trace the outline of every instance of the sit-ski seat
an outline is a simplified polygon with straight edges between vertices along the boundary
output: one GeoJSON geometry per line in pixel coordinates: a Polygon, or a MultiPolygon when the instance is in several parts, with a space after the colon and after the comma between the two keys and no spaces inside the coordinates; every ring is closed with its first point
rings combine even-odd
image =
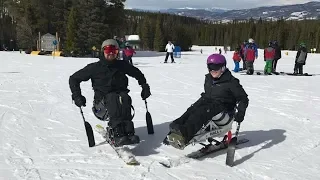
{"type": "Polygon", "coordinates": [[[226,133],[232,129],[232,125],[234,121],[234,116],[235,112],[228,112],[224,111],[216,115],[210,120],[209,120],[207,124],[202,127],[194,136],[189,142],[188,144],[193,144],[206,142],[209,138],[223,137],[226,133]]]}

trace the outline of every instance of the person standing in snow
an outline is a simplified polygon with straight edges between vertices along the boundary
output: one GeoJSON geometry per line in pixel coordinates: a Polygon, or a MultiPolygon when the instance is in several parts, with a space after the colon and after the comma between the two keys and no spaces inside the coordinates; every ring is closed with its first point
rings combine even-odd
{"type": "Polygon", "coordinates": [[[174,60],[173,56],[173,52],[175,48],[175,46],[170,42],[172,41],[168,41],[168,43],[165,48],[166,53],[167,51],[164,63],[167,63],[167,61],[170,54],[171,59],[171,63],[175,63],[174,60]]]}
{"type": "Polygon", "coordinates": [[[273,47],[273,43],[271,42],[269,42],[268,47],[264,49],[264,59],[265,63],[264,74],[268,75],[272,75],[273,68],[272,67],[273,62],[275,58],[275,49],[273,47]]]}
{"type": "Polygon", "coordinates": [[[251,37],[248,41],[247,45],[245,46],[244,53],[244,58],[246,62],[247,73],[248,75],[252,75],[254,72],[254,62],[258,57],[258,50],[257,46],[252,38],[251,37]]]}
{"type": "Polygon", "coordinates": [[[120,45],[119,43],[120,52],[122,52],[122,60],[125,60],[126,59],[125,55],[124,50],[126,46],[126,39],[124,38],[120,38],[120,45]]]}
{"type": "Polygon", "coordinates": [[[131,64],[132,65],[133,65],[132,58],[134,53],[135,54],[136,54],[135,50],[130,46],[128,42],[126,42],[126,46],[124,50],[123,49],[124,55],[125,60],[124,58],[124,60],[131,64]]]}
{"type": "Polygon", "coordinates": [[[280,58],[281,60],[281,49],[277,41],[273,41],[273,47],[275,50],[275,55],[272,65],[272,72],[276,72],[277,63],[280,58]]]}
{"type": "Polygon", "coordinates": [[[303,65],[307,64],[306,63],[307,56],[308,54],[307,50],[306,45],[305,43],[301,43],[296,55],[294,70],[294,74],[298,74],[302,75],[303,73],[303,65]]]}
{"type": "Polygon", "coordinates": [[[144,100],[148,98],[151,94],[149,85],[147,83],[143,73],[137,68],[124,61],[120,61],[116,59],[119,51],[119,46],[116,40],[112,39],[108,39],[103,42],[101,48],[101,56],[99,61],[90,64],[71,75],[69,79],[69,84],[72,95],[72,100],[74,101],[75,105],[79,107],[86,106],[86,99],[82,94],[80,87],[80,82],[91,80],[94,93],[94,98],[92,110],[95,116],[102,121],[108,121],[108,125],[111,130],[107,133],[113,134],[113,141],[115,146],[119,146],[131,144],[135,144],[140,142],[139,136],[135,135],[134,125],[132,121],[133,118],[131,113],[132,101],[131,97],[128,94],[130,90],[128,88],[128,80],[127,75],[134,77],[142,88],[141,97],[144,100]]]}
{"type": "MultiPolygon", "coordinates": [[[[176,148],[181,149],[180,147],[185,147],[198,131],[205,125],[215,116],[221,112],[225,112],[225,116],[229,116],[237,122],[243,122],[245,114],[249,101],[247,94],[239,82],[239,80],[233,76],[226,66],[226,60],[224,56],[219,54],[212,54],[207,59],[207,67],[209,73],[205,75],[204,91],[199,99],[187,109],[187,110],[182,116],[175,120],[169,125],[170,131],[167,137],[164,141],[165,144],[169,144],[176,148]],[[237,113],[235,112],[235,108],[237,109],[237,113]]],[[[221,127],[222,132],[228,131],[227,127],[234,121],[230,120],[219,127],[221,127]]],[[[217,136],[222,135],[218,133],[217,136]]]]}
{"type": "Polygon", "coordinates": [[[248,41],[246,40],[241,44],[240,49],[241,47],[240,51],[240,55],[242,59],[243,63],[243,70],[246,70],[246,62],[244,56],[244,54],[245,48],[248,43],[248,41]]]}
{"type": "Polygon", "coordinates": [[[236,49],[233,55],[233,59],[235,66],[235,67],[233,71],[235,72],[239,72],[240,70],[240,66],[239,68],[241,59],[240,52],[239,53],[240,49],[241,48],[236,48],[236,49]]]}
{"type": "MultiPolygon", "coordinates": [[[[116,42],[118,43],[119,46],[121,44],[120,39],[120,38],[116,36],[115,35],[113,39],[117,41],[116,42]]],[[[119,53],[117,55],[117,59],[121,60],[120,59],[120,50],[119,48],[119,53]]]]}

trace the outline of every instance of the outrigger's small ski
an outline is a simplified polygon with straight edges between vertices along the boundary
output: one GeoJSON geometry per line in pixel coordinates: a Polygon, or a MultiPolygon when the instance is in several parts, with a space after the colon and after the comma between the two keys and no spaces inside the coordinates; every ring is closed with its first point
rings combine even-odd
{"type": "MultiPolygon", "coordinates": [[[[158,162],[165,167],[169,168],[176,167],[182,164],[189,162],[187,159],[198,159],[204,157],[213,153],[220,152],[218,151],[224,150],[228,148],[228,144],[229,142],[227,140],[228,136],[226,134],[223,139],[222,141],[218,141],[212,138],[208,138],[209,144],[205,144],[201,143],[200,144],[204,146],[204,147],[196,151],[182,157],[180,157],[177,159],[169,159],[162,161],[158,162]],[[212,144],[212,142],[215,142],[215,144],[212,144]]],[[[239,139],[236,141],[236,145],[243,144],[249,142],[249,140],[247,139],[239,139]]]]}
{"type": "Polygon", "coordinates": [[[99,124],[95,126],[96,133],[97,132],[105,138],[106,142],[112,147],[119,157],[121,159],[128,165],[140,165],[140,163],[136,160],[135,155],[132,154],[131,150],[127,147],[123,146],[117,147],[114,146],[114,141],[109,137],[109,133],[107,131],[102,125],[99,124]]]}
{"type": "MultiPolygon", "coordinates": [[[[236,131],[235,137],[232,138],[228,144],[228,147],[226,159],[226,165],[229,166],[233,166],[234,164],[234,159],[236,146],[238,142],[238,136],[240,127],[240,123],[238,123],[236,131]]],[[[232,135],[231,136],[231,131],[229,131],[228,136],[231,137],[232,135]]]]}

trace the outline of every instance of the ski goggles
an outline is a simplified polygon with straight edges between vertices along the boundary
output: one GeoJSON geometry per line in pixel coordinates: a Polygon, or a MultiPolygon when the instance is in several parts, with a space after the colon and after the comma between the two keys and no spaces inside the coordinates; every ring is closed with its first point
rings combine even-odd
{"type": "Polygon", "coordinates": [[[207,67],[209,71],[218,71],[222,69],[223,65],[219,64],[208,64],[207,67]]]}
{"type": "Polygon", "coordinates": [[[109,55],[118,54],[118,50],[119,51],[117,47],[113,45],[108,45],[104,47],[104,53],[109,55]]]}

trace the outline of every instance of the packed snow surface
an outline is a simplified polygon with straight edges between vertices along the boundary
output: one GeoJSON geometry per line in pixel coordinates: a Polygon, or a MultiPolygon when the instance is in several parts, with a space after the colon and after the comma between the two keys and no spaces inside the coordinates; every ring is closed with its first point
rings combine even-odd
{"type": "MultiPolygon", "coordinates": [[[[89,149],[85,131],[79,108],[72,104],[68,81],[71,74],[88,64],[98,60],[91,58],[69,58],[45,56],[35,56],[11,52],[0,52],[0,180],[52,180],[56,179],[75,180],[125,180],[204,180],[208,179],[245,180],[251,179],[258,180],[284,179],[293,180],[311,180],[320,179],[319,173],[320,169],[320,96],[319,92],[320,82],[320,76],[302,77],[276,75],[268,76],[251,76],[233,73],[240,81],[249,96],[250,102],[244,121],[241,126],[240,135],[251,141],[242,145],[236,151],[236,166],[228,168],[225,164],[225,152],[207,156],[199,160],[191,160],[178,166],[168,169],[157,163],[165,158],[175,158],[199,149],[201,145],[190,146],[183,151],[161,144],[168,131],[169,123],[183,114],[188,107],[199,98],[203,90],[204,76],[207,71],[205,62],[208,55],[216,51],[214,47],[205,47],[193,46],[193,52],[183,52],[181,58],[176,58],[176,64],[163,64],[165,54],[149,52],[139,52],[132,60],[144,74],[151,88],[152,95],[148,100],[149,110],[153,119],[155,134],[148,136],[145,121],[146,107],[140,96],[141,88],[135,79],[130,78],[130,92],[136,112],[134,120],[137,135],[141,138],[142,142],[135,147],[131,147],[141,165],[137,166],[129,166],[119,159],[117,155],[109,145],[103,144],[89,149]],[[203,55],[199,52],[203,48],[203,55]]],[[[93,93],[90,80],[81,84],[82,92],[87,99],[87,107],[83,108],[85,118],[93,127],[97,124],[106,125],[94,117],[91,110],[93,98],[93,93]]],[[[295,51],[282,51],[283,58],[278,62],[278,71],[293,72],[295,51]]],[[[316,74],[320,71],[319,54],[309,54],[304,71],[311,74],[316,74]]],[[[255,69],[262,71],[264,66],[262,50],[255,64],[255,69]]],[[[228,67],[233,70],[232,52],[227,52],[228,67]]],[[[103,142],[103,138],[95,131],[95,138],[96,144],[103,142]]]]}

